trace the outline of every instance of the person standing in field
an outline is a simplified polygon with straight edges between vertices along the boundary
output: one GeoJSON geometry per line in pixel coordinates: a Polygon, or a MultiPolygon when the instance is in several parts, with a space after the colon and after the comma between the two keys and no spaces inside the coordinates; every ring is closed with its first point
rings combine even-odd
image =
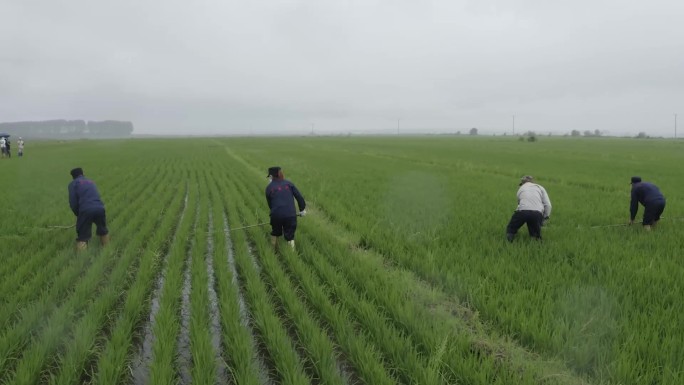
{"type": "Polygon", "coordinates": [[[18,155],[19,157],[23,157],[24,143],[24,141],[21,136],[18,140],[17,142],[18,150],[18,155]]]}
{"type": "Polygon", "coordinates": [[[644,211],[642,223],[643,227],[646,231],[650,231],[652,226],[656,226],[664,210],[666,202],[665,198],[656,185],[642,181],[641,177],[637,176],[632,176],[630,184],[632,185],[631,190],[630,215],[630,220],[629,225],[633,224],[638,210],[638,204],[641,203],[644,207],[644,211]]]}
{"type": "Polygon", "coordinates": [[[543,186],[533,183],[533,176],[522,176],[517,193],[518,205],[507,226],[506,233],[507,240],[512,243],[519,229],[523,224],[527,224],[528,231],[531,237],[540,240],[542,239],[541,233],[541,229],[545,220],[549,219],[552,207],[549,197],[543,186]]]}
{"type": "Polygon", "coordinates": [[[297,216],[306,216],[306,204],[303,196],[291,181],[286,180],[280,167],[275,166],[268,169],[268,177],[271,180],[265,190],[266,200],[270,209],[271,241],[274,248],[277,247],[277,241],[278,237],[283,236],[292,249],[295,250],[295,233],[297,225],[297,216]],[[295,198],[301,213],[297,214],[294,203],[295,198]]]}
{"type": "Polygon", "coordinates": [[[6,144],[7,142],[5,137],[0,137],[0,149],[1,157],[4,158],[6,157],[7,149],[6,144]]]}
{"type": "Polygon", "coordinates": [[[109,233],[106,224],[106,216],[104,204],[101,199],[97,188],[93,181],[85,178],[82,168],[74,168],[70,172],[73,179],[68,186],[69,198],[69,203],[72,211],[77,218],[76,225],[77,238],[76,241],[76,250],[79,251],[85,250],[92,235],[92,224],[96,224],[96,233],[99,237],[102,246],[105,246],[109,241],[109,233]]]}

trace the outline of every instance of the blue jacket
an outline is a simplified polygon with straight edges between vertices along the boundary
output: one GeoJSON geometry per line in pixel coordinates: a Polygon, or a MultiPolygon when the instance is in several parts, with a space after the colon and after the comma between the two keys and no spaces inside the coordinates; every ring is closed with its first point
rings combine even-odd
{"type": "Polygon", "coordinates": [[[266,188],[265,193],[267,202],[270,209],[270,216],[273,218],[283,218],[296,217],[297,214],[295,209],[294,200],[296,198],[300,211],[305,210],[306,204],[304,198],[291,181],[283,179],[273,179],[266,188]]]}
{"type": "Polygon", "coordinates": [[[69,203],[72,211],[76,216],[80,213],[90,211],[94,209],[104,209],[104,204],[101,200],[100,195],[94,182],[88,179],[83,176],[79,176],[68,185],[69,197],[69,203]]]}
{"type": "Polygon", "coordinates": [[[641,182],[633,184],[631,192],[630,214],[633,221],[638,211],[638,202],[645,206],[655,202],[664,202],[665,198],[658,188],[658,187],[653,184],[646,182],[641,182]]]}

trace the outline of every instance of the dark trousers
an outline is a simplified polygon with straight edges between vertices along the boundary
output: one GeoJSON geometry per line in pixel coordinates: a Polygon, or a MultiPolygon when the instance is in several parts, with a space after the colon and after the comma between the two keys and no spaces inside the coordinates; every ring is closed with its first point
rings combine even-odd
{"type": "Polygon", "coordinates": [[[665,206],[665,200],[658,200],[656,201],[648,202],[643,206],[645,206],[644,211],[643,222],[642,220],[643,225],[652,225],[659,220],[664,210],[665,206]]]}
{"type": "Polygon", "coordinates": [[[270,223],[272,228],[271,235],[278,237],[284,235],[284,240],[289,241],[294,240],[297,223],[297,217],[277,218],[271,217],[270,223]]]}
{"type": "Polygon", "coordinates": [[[106,216],[104,207],[98,209],[92,209],[84,212],[80,212],[77,217],[76,229],[78,236],[77,241],[82,242],[86,242],[92,237],[92,228],[93,222],[96,226],[96,234],[100,236],[109,234],[106,225],[106,216]]]}
{"type": "Polygon", "coordinates": [[[523,224],[527,224],[528,231],[531,237],[541,239],[541,229],[543,221],[543,215],[541,212],[532,210],[523,210],[519,211],[515,211],[512,216],[509,222],[506,230],[509,241],[512,241],[513,238],[523,224]]]}

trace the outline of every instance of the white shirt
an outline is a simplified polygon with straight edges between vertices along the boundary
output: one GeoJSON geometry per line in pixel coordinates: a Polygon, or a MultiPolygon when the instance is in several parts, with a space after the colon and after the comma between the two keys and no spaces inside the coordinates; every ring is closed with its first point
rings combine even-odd
{"type": "Polygon", "coordinates": [[[529,182],[525,182],[519,189],[517,193],[518,203],[517,211],[526,210],[530,210],[542,212],[545,218],[550,216],[552,206],[548,195],[545,189],[540,185],[529,182]]]}
{"type": "Polygon", "coordinates": [[[0,139],[0,147],[4,147],[6,146],[6,142],[4,138],[4,137],[0,139]]]}

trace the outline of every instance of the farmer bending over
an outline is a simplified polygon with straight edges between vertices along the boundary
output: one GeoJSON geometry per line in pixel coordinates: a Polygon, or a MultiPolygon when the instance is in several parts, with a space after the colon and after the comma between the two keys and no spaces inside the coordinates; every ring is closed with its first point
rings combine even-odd
{"type": "Polygon", "coordinates": [[[95,223],[96,227],[96,233],[99,237],[102,246],[106,245],[109,241],[108,230],[106,226],[106,219],[105,208],[98,191],[94,182],[84,177],[82,168],[73,168],[70,173],[73,179],[68,186],[70,208],[77,217],[76,226],[77,237],[76,242],[76,251],[86,250],[88,242],[92,234],[92,224],[95,223]]]}
{"type": "Polygon", "coordinates": [[[549,218],[552,206],[546,190],[541,185],[533,183],[533,176],[522,176],[519,186],[520,187],[517,193],[518,205],[516,210],[511,218],[506,230],[507,241],[512,242],[519,228],[526,223],[530,236],[541,241],[541,229],[543,222],[549,218]]]}
{"type": "Polygon", "coordinates": [[[305,209],[306,205],[304,198],[292,182],[284,179],[283,173],[280,167],[270,167],[268,170],[268,176],[271,180],[266,188],[265,193],[267,202],[270,209],[271,241],[273,246],[277,248],[277,238],[282,235],[294,251],[295,245],[294,239],[297,225],[297,214],[295,208],[294,201],[296,198],[300,211],[299,216],[303,216],[307,213],[305,209]]]}
{"type": "Polygon", "coordinates": [[[643,227],[646,231],[651,231],[651,226],[655,226],[660,219],[666,204],[665,198],[656,185],[646,182],[642,182],[641,177],[635,176],[631,178],[631,186],[630,220],[629,225],[633,224],[638,210],[638,202],[644,206],[643,227]]]}

